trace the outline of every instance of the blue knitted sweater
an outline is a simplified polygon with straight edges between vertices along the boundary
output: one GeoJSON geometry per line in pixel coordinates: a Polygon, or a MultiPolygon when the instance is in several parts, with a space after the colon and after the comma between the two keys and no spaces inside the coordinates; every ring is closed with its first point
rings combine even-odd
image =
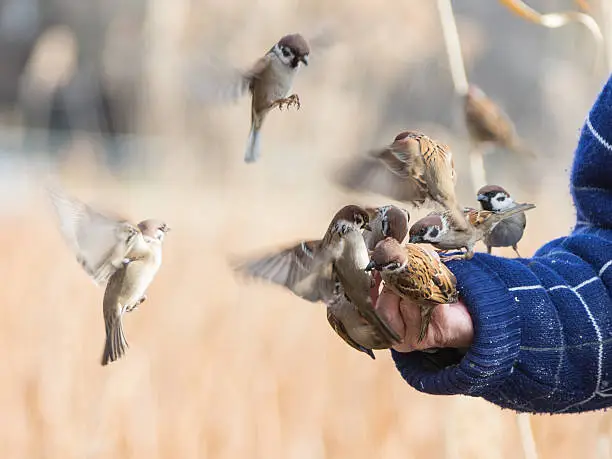
{"type": "Polygon", "coordinates": [[[571,192],[577,212],[577,223],[569,236],[551,241],[539,249],[532,258],[509,259],[478,253],[471,261],[450,261],[449,266],[457,278],[460,295],[471,315],[474,325],[474,340],[468,352],[458,364],[439,370],[428,369],[426,355],[420,352],[404,353],[392,352],[397,368],[408,383],[418,390],[431,394],[461,394],[481,397],[499,406],[525,412],[556,413],[583,412],[612,406],[612,77],[610,77],[586,119],[576,151],[571,176],[571,192]]]}

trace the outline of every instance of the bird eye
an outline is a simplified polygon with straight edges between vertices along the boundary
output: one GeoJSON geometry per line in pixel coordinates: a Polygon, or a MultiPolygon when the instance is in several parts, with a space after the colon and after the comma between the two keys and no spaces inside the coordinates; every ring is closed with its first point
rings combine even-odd
{"type": "Polygon", "coordinates": [[[395,270],[399,268],[400,266],[401,265],[397,262],[391,262],[387,264],[384,267],[385,270],[395,270]]]}
{"type": "Polygon", "coordinates": [[[286,47],[283,47],[282,50],[282,52],[285,57],[289,57],[291,55],[291,51],[286,47]]]}

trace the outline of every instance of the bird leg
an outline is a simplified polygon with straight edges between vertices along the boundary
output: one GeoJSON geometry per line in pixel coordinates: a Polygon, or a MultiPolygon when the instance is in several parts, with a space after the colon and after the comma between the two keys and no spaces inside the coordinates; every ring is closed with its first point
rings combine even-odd
{"type": "Polygon", "coordinates": [[[301,106],[298,94],[293,94],[287,97],[275,100],[270,106],[270,108],[274,108],[276,105],[282,111],[284,104],[288,108],[293,105],[299,110],[301,106]]]}
{"type": "Polygon", "coordinates": [[[517,257],[522,258],[519,252],[516,244],[512,246],[512,248],[515,252],[517,256],[517,257]]]}
{"type": "Polygon", "coordinates": [[[145,296],[144,294],[137,302],[132,305],[126,307],[125,312],[132,312],[136,310],[140,304],[142,304],[147,298],[146,294],[145,296]]]}

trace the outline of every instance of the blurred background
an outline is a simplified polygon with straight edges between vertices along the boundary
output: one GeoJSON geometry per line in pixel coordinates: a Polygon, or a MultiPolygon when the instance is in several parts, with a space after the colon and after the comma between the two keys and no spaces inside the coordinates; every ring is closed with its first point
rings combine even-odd
{"type": "MultiPolygon", "coordinates": [[[[389,141],[404,128],[421,130],[452,147],[459,176],[458,193],[464,205],[477,205],[467,166],[468,141],[459,98],[454,94],[436,3],[410,0],[390,2],[251,0],[0,0],[0,240],[3,245],[0,297],[0,456],[8,458],[353,458],[522,458],[516,415],[474,398],[424,396],[403,382],[387,351],[378,351],[375,362],[345,345],[328,326],[323,305],[308,303],[275,286],[238,282],[228,267],[227,259],[322,235],[336,209],[349,203],[382,205],[391,201],[383,196],[351,193],[337,187],[332,178],[344,161],[389,141]],[[105,368],[99,365],[104,336],[101,306],[103,292],[88,279],[61,238],[40,184],[54,174],[72,195],[136,221],[150,217],[163,218],[173,229],[165,243],[164,264],[148,292],[148,301],[123,321],[130,348],[125,358],[105,368]],[[285,33],[299,32],[310,38],[323,32],[334,36],[333,44],[311,54],[311,65],[300,72],[293,87],[302,100],[302,110],[272,111],[263,128],[261,162],[248,166],[242,161],[250,122],[250,99],[210,107],[197,98],[206,56],[220,56],[240,68],[247,68],[285,33]]],[[[527,257],[547,240],[567,234],[575,220],[567,184],[572,155],[585,115],[608,75],[604,65],[593,71],[594,40],[580,23],[551,31],[520,19],[495,1],[463,0],[453,2],[468,77],[507,111],[525,141],[539,154],[535,162],[523,162],[501,149],[484,156],[489,182],[505,186],[517,200],[535,202],[520,249],[527,257]]],[[[610,457],[611,414],[596,414],[530,417],[539,457],[610,457]]],[[[607,37],[612,33],[612,17],[604,15],[605,0],[589,0],[591,12],[607,37]]],[[[541,11],[577,10],[571,0],[533,0],[529,5],[541,11]]],[[[512,250],[495,252],[512,257],[512,250]]]]}

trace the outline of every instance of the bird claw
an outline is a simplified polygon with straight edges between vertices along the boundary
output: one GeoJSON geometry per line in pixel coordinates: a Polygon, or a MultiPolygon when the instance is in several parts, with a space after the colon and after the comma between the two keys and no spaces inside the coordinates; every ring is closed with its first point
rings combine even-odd
{"type": "Polygon", "coordinates": [[[463,253],[459,254],[449,255],[441,254],[439,255],[442,262],[447,262],[455,260],[465,260],[470,258],[467,253],[463,253]]]}
{"type": "Polygon", "coordinates": [[[138,306],[144,302],[147,298],[146,294],[145,296],[144,294],[137,302],[130,306],[126,307],[125,312],[132,312],[138,309],[138,306]]]}
{"type": "Polygon", "coordinates": [[[279,99],[274,102],[273,107],[274,105],[278,106],[279,110],[283,111],[283,104],[288,109],[289,107],[294,106],[299,110],[301,107],[301,105],[298,94],[293,94],[285,98],[279,99]]]}

